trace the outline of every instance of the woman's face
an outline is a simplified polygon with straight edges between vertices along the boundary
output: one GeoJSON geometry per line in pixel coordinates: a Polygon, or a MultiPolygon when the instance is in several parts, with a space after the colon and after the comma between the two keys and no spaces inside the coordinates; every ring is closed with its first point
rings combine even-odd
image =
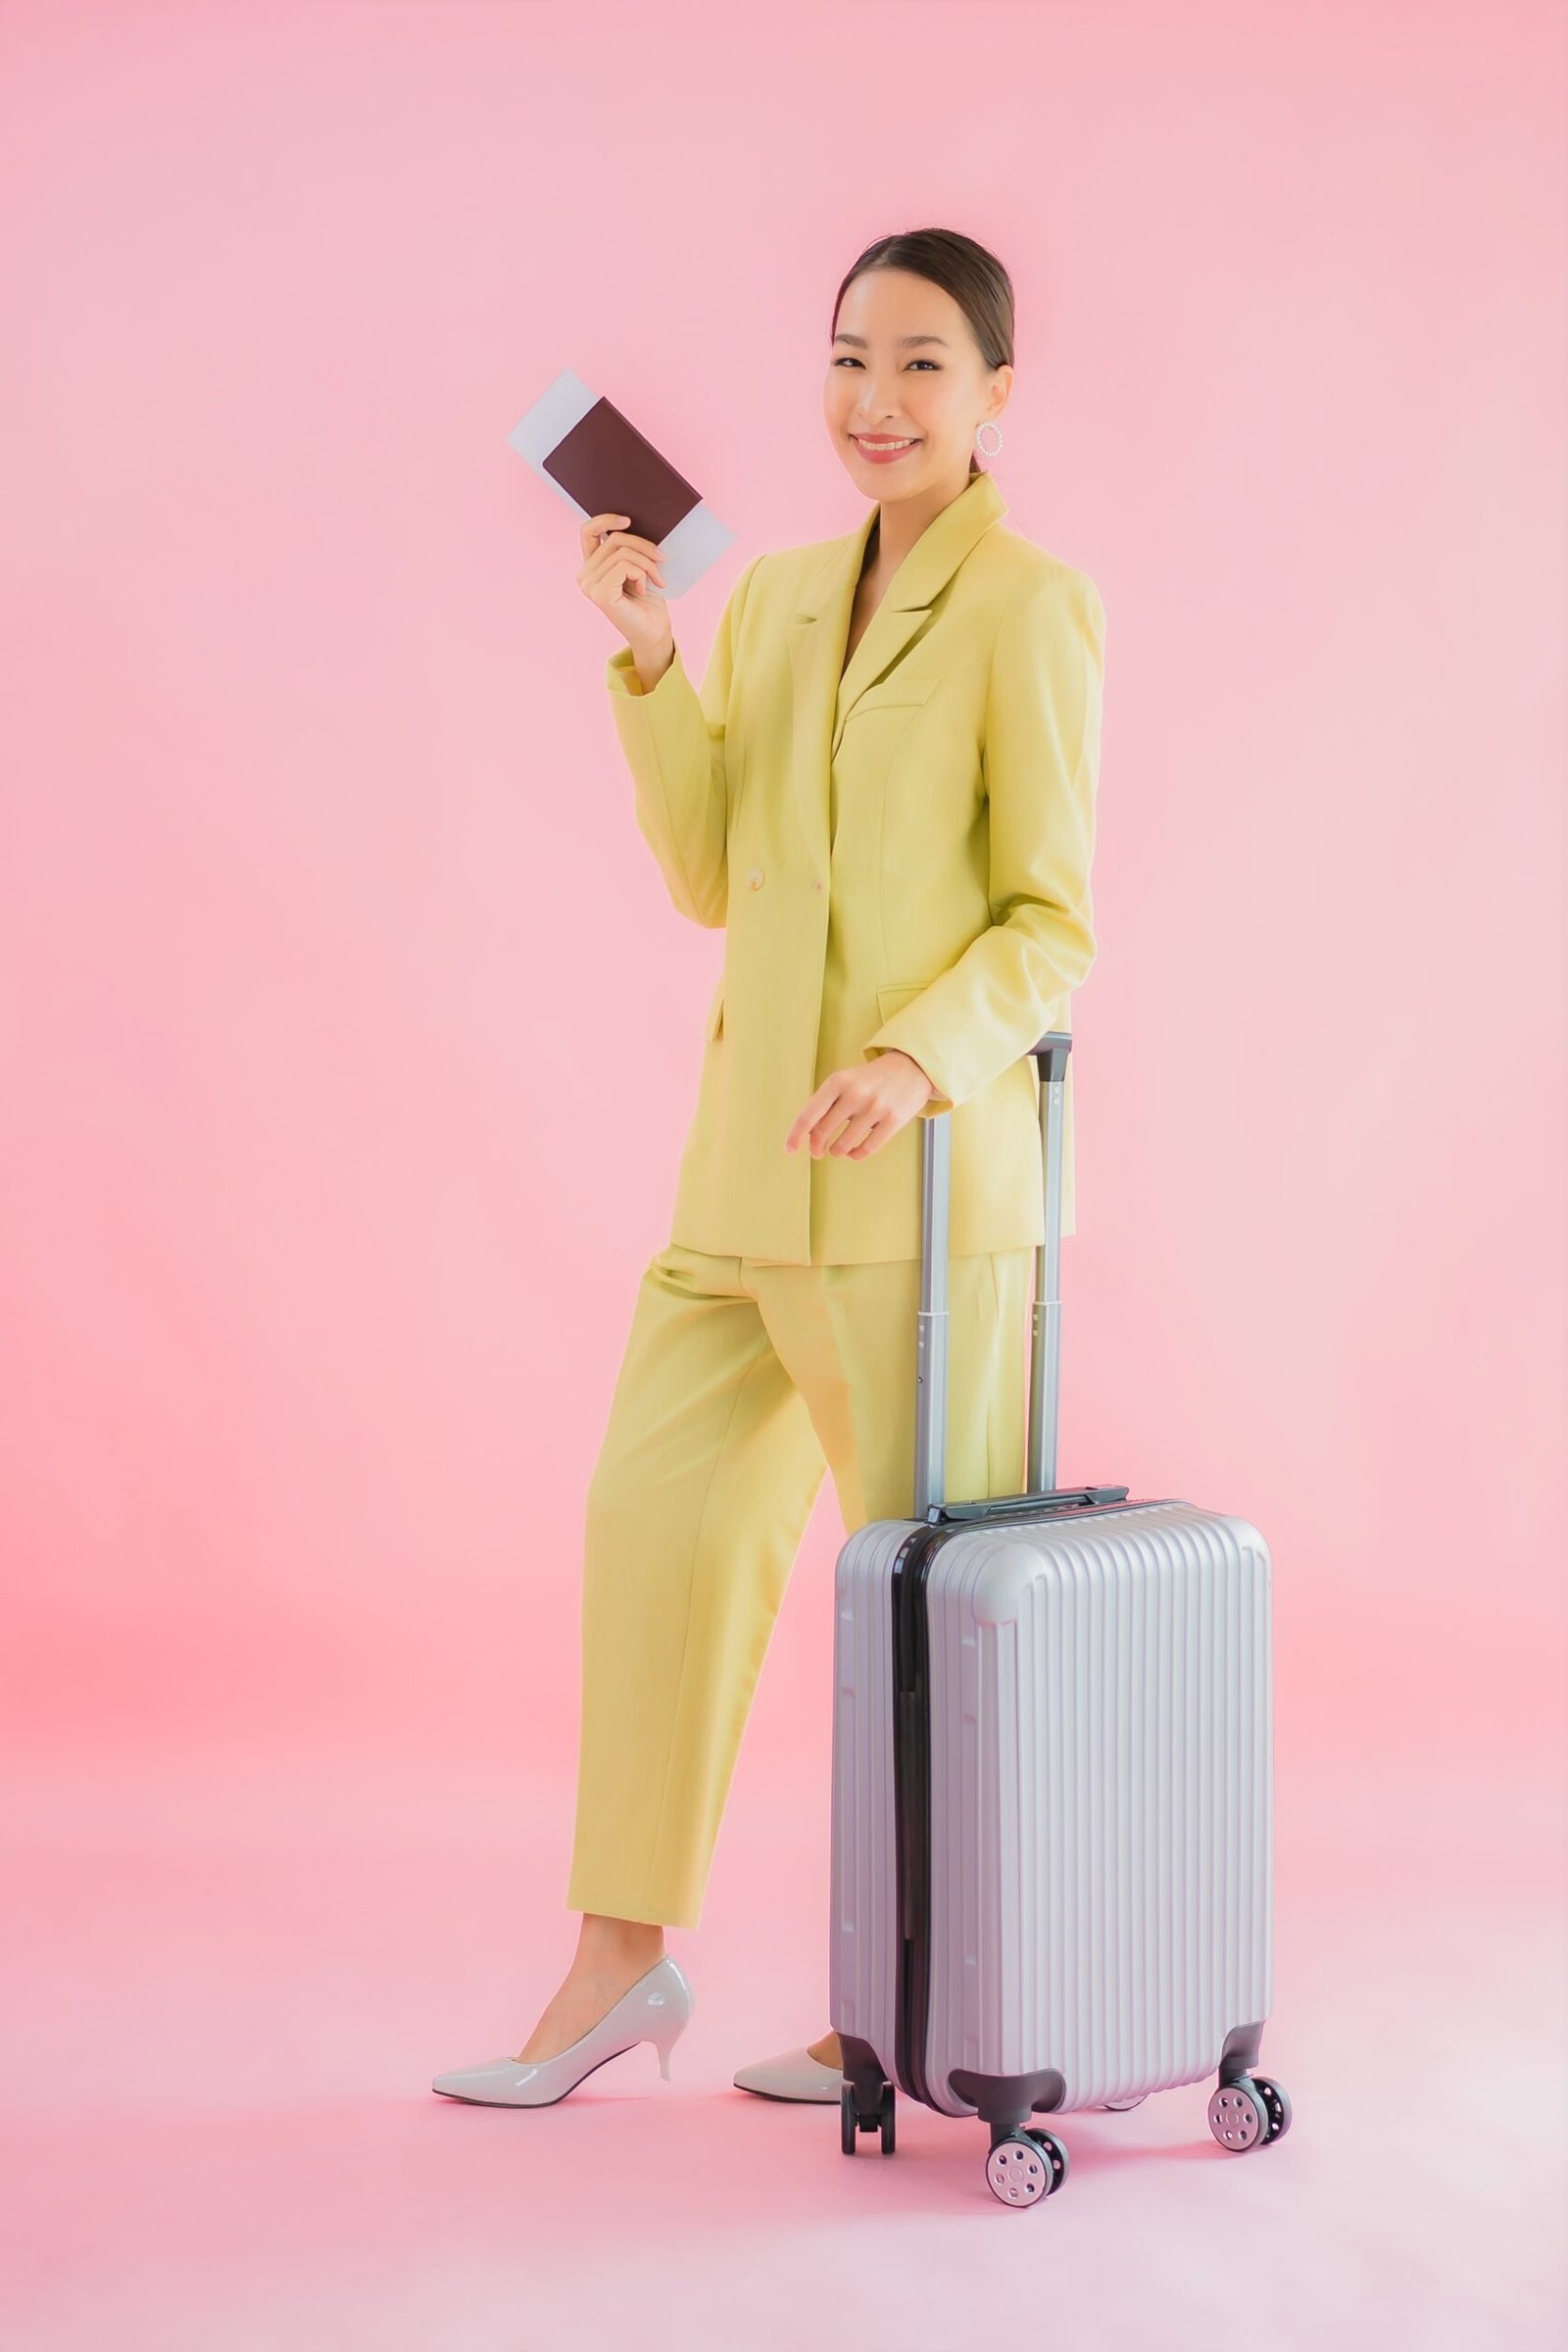
{"type": "Polygon", "coordinates": [[[1012,368],[986,368],[967,318],[956,300],[928,279],[908,271],[879,267],[862,272],[844,293],[824,389],[824,416],[846,468],[867,497],[889,504],[951,482],[955,496],[967,480],[977,426],[1002,412],[1010,386],[1012,368]],[[880,459],[862,450],[862,440],[913,442],[902,455],[880,459]]]}

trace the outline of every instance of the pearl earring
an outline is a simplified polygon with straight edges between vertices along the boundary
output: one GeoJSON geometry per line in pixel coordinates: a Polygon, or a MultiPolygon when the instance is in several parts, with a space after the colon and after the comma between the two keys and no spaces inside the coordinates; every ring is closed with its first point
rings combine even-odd
{"type": "Polygon", "coordinates": [[[982,455],[992,459],[1000,454],[1003,444],[1002,426],[994,419],[987,419],[977,429],[975,437],[975,445],[982,455]],[[996,447],[989,449],[985,448],[980,439],[980,435],[988,428],[997,434],[996,447]]]}

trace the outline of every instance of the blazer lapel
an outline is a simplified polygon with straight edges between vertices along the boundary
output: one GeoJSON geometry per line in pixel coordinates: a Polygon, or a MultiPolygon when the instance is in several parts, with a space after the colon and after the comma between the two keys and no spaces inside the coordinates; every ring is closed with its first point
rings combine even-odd
{"type": "Polygon", "coordinates": [[[830,857],[829,822],[831,768],[846,719],[859,696],[886,673],[915,636],[935,600],[982,535],[1007,510],[991,474],[981,472],[927,526],[895,572],[852,658],[840,672],[865,549],[878,510],[874,506],[857,530],[832,544],[801,593],[791,623],[793,783],[810,852],[825,869],[830,857]]]}

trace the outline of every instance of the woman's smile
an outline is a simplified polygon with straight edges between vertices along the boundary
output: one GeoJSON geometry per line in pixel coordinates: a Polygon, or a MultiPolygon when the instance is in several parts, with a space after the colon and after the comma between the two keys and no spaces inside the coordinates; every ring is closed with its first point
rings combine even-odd
{"type": "Polygon", "coordinates": [[[872,464],[884,464],[892,462],[920,444],[917,437],[894,438],[877,437],[869,440],[857,435],[851,435],[852,441],[860,455],[872,464]]]}

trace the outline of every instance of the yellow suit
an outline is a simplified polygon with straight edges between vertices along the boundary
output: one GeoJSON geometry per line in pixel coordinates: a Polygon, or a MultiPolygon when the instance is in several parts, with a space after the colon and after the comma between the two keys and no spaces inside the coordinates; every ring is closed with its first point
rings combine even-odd
{"type": "MultiPolygon", "coordinates": [[[[1101,733],[1104,613],[1094,581],[999,521],[1007,509],[990,474],[976,473],[905,557],[840,679],[861,560],[877,509],[850,535],[754,558],[725,607],[700,695],[677,653],[652,693],[642,692],[630,647],[609,658],[606,683],[634,786],[636,816],[680,912],[726,935],[723,974],[710,1005],[698,1102],[681,1160],[670,1240],[696,1250],[790,1264],[867,1263],[919,1256],[919,1123],[915,1119],[864,1160],[784,1148],[795,1115],[831,1071],[887,1049],[906,1051],[939,1089],[921,1115],[952,1109],[951,1250],[956,1255],[1029,1248],[1044,1240],[1038,1093],[1027,1049],[1046,1029],[1070,1027],[1069,1001],[1096,955],[1090,880],[1101,733]]],[[[1063,1119],[1063,1233],[1076,1230],[1071,1063],[1063,1119]]]]}
{"type": "Polygon", "coordinates": [[[670,1244],[646,1265],[585,1513],[580,1765],[568,1908],[691,1927],[698,1923],[738,1748],[791,1566],[825,1469],[831,1467],[847,1531],[911,1509],[919,1257],[918,1122],[863,1160],[784,1150],[795,1115],[830,1072],[882,1050],[906,1049],[942,1090],[925,1110],[953,1109],[948,1496],[1016,1492],[1024,1479],[1024,1339],[1043,1217],[1038,1093],[1026,1050],[1065,1014],[1094,955],[1089,883],[1101,717],[1102,606],[1092,581],[998,523],[1004,505],[982,473],[928,527],[899,568],[840,681],[856,587],[873,515],[848,537],[755,559],[730,596],[700,696],[679,660],[643,695],[628,648],[607,666],[612,708],[634,779],[637,817],[681,913],[726,932],[724,976],[711,1005],[698,1106],[682,1160],[670,1244]]]}

